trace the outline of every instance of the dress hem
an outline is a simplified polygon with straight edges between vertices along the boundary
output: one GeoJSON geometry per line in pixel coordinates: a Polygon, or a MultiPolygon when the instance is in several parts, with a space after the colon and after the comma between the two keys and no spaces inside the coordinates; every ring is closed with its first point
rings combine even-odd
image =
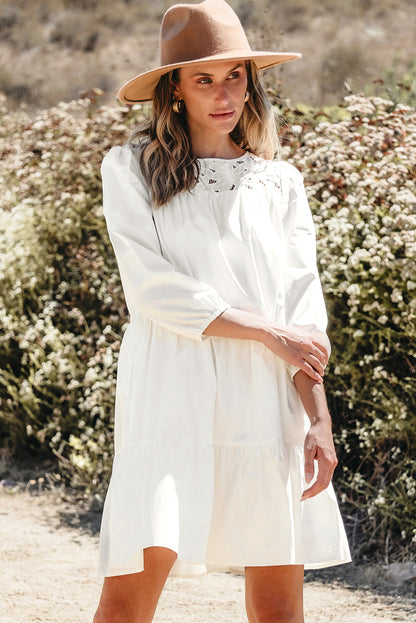
{"type": "MultiPolygon", "coordinates": [[[[179,562],[187,566],[190,565],[201,568],[202,570],[188,573],[171,571],[168,577],[172,578],[183,579],[199,578],[207,575],[211,573],[231,573],[241,575],[245,575],[245,567],[289,566],[303,566],[305,571],[312,570],[317,570],[345,564],[352,563],[351,557],[343,559],[336,559],[313,563],[308,563],[300,561],[290,562],[267,563],[249,564],[243,566],[240,564],[214,565],[208,565],[204,563],[196,563],[177,559],[175,562],[179,562]]],[[[126,564],[119,567],[110,568],[107,573],[102,573],[97,570],[96,577],[113,577],[143,572],[143,567],[133,566],[126,564]]]]}

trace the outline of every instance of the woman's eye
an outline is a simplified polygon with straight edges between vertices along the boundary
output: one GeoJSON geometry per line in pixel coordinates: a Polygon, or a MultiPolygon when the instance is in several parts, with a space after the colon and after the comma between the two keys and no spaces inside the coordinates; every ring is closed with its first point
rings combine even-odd
{"type": "Polygon", "coordinates": [[[210,78],[206,77],[205,78],[201,78],[198,82],[200,84],[207,84],[211,82],[210,78]]]}
{"type": "Polygon", "coordinates": [[[240,77],[240,72],[234,72],[228,76],[232,79],[235,79],[240,77]]]}

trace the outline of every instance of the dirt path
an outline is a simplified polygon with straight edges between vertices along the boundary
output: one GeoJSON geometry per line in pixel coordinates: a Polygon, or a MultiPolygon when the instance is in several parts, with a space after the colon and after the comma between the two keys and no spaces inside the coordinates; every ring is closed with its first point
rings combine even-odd
{"type": "MultiPolygon", "coordinates": [[[[63,502],[56,494],[45,494],[34,496],[28,493],[8,493],[0,488],[0,623],[91,623],[100,592],[101,580],[94,576],[97,552],[97,537],[88,532],[88,522],[83,522],[77,527],[68,525],[76,516],[68,503],[63,502]]],[[[215,573],[198,580],[168,580],[155,619],[155,623],[242,623],[246,621],[244,609],[244,581],[241,576],[215,573]]],[[[416,613],[409,602],[401,602],[399,598],[381,597],[370,591],[353,590],[334,584],[307,582],[305,588],[305,606],[308,623],[387,623],[416,621],[416,613]]]]}

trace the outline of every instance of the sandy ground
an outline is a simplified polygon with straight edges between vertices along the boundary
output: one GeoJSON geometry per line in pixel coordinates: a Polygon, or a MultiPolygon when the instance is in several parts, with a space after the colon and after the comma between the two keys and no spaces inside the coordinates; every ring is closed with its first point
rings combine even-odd
{"type": "MultiPolygon", "coordinates": [[[[96,533],[97,515],[92,514],[80,515],[72,503],[53,493],[32,494],[28,492],[11,492],[0,487],[0,623],[91,623],[100,592],[101,580],[95,576],[98,538],[96,533]]],[[[244,578],[238,575],[214,573],[199,579],[182,580],[174,579],[168,580],[155,617],[155,623],[242,623],[246,621],[244,606],[244,578]]],[[[305,584],[305,606],[307,623],[387,623],[416,621],[416,608],[409,599],[380,595],[373,591],[352,589],[337,582],[326,583],[314,581],[305,584]]]]}

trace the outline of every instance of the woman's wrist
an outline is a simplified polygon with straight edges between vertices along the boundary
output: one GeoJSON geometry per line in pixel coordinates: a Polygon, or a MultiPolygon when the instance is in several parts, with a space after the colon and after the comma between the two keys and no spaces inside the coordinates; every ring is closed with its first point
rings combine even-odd
{"type": "Polygon", "coordinates": [[[294,376],[294,383],[309,419],[312,426],[320,424],[320,423],[332,426],[331,416],[329,412],[325,394],[325,390],[322,383],[317,383],[301,370],[294,376]]]}
{"type": "Polygon", "coordinates": [[[287,331],[283,327],[279,327],[273,323],[265,321],[264,325],[261,332],[259,336],[259,340],[268,348],[277,343],[286,343],[287,331]]]}
{"type": "Polygon", "coordinates": [[[231,307],[227,309],[210,323],[204,331],[204,335],[208,336],[225,337],[237,339],[253,340],[264,343],[267,339],[267,335],[269,334],[270,324],[267,320],[258,315],[231,307]]]}

